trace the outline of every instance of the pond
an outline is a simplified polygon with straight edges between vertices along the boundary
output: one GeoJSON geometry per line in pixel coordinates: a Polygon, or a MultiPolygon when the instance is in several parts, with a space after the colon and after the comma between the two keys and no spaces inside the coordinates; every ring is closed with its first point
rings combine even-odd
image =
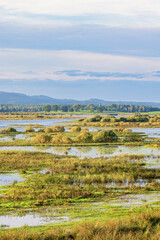
{"type": "Polygon", "coordinates": [[[109,203],[113,206],[130,207],[132,208],[133,207],[137,205],[143,205],[147,203],[152,203],[156,202],[160,200],[160,194],[158,191],[157,193],[145,194],[131,194],[122,196],[117,198],[117,199],[109,201],[111,202],[109,203]]]}
{"type": "Polygon", "coordinates": [[[30,140],[31,138],[32,137],[27,134],[11,134],[9,135],[1,135],[0,138],[0,142],[12,142],[14,140],[19,139],[26,140],[30,140]]]}
{"type": "Polygon", "coordinates": [[[125,146],[112,146],[104,145],[102,146],[92,146],[72,147],[65,147],[61,146],[61,147],[56,146],[52,147],[45,147],[37,146],[33,147],[27,146],[2,146],[1,145],[0,150],[12,150],[25,151],[29,151],[34,152],[32,151],[41,152],[45,152],[57,155],[72,155],[77,156],[82,158],[89,157],[105,157],[116,156],[126,154],[131,154],[135,155],[138,154],[138,155],[142,154],[149,155],[160,156],[160,149],[152,148],[153,147],[135,146],[129,146],[131,147],[125,146]]]}
{"type": "Polygon", "coordinates": [[[122,188],[134,186],[141,187],[145,187],[148,183],[148,181],[146,180],[140,179],[136,181],[134,182],[136,183],[129,183],[127,179],[124,183],[119,183],[113,182],[107,183],[105,186],[108,188],[122,188]]]}
{"type": "Polygon", "coordinates": [[[38,226],[43,225],[48,223],[53,224],[63,222],[68,222],[70,220],[69,217],[61,216],[63,217],[53,217],[55,218],[47,217],[42,217],[38,214],[28,214],[24,216],[14,216],[8,215],[4,216],[0,216],[0,227],[3,228],[10,228],[21,227],[25,225],[30,226],[38,226]]]}
{"type": "Polygon", "coordinates": [[[160,199],[160,193],[156,193],[144,194],[133,194],[123,195],[110,200],[104,199],[100,202],[87,203],[79,204],[78,203],[74,204],[69,208],[67,210],[62,208],[47,208],[44,213],[42,209],[41,215],[38,213],[29,213],[23,216],[16,215],[0,215],[0,228],[10,228],[26,226],[38,226],[42,225],[49,224],[53,225],[58,223],[59,224],[81,220],[84,221],[93,216],[95,216],[98,214],[103,214],[102,211],[103,211],[105,215],[109,211],[114,211],[114,206],[117,212],[117,207],[121,209],[131,209],[150,204],[153,208],[160,199]],[[72,212],[74,209],[74,213],[72,212]]]}
{"type": "MultiPolygon", "coordinates": [[[[12,126],[14,128],[18,131],[25,131],[25,128],[26,126],[31,124],[32,125],[38,124],[46,127],[58,125],[65,125],[73,121],[79,120],[77,119],[79,118],[75,119],[61,118],[59,119],[43,119],[27,120],[0,120],[0,129],[5,128],[12,126]]],[[[39,129],[40,128],[35,129],[38,131],[39,129]]]]}
{"type": "Polygon", "coordinates": [[[131,128],[133,132],[139,132],[143,133],[149,137],[150,138],[160,138],[160,128],[131,128]]]}
{"type": "Polygon", "coordinates": [[[26,180],[22,178],[19,173],[15,173],[11,172],[12,173],[0,173],[0,186],[3,186],[10,185],[16,181],[17,182],[21,182],[26,180]]]}

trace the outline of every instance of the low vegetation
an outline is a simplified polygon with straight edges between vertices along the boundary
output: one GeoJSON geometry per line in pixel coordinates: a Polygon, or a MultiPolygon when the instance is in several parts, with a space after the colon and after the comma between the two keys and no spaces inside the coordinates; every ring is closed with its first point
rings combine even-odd
{"type": "MultiPolygon", "coordinates": [[[[119,157],[103,158],[90,158],[82,159],[67,156],[63,157],[54,156],[51,154],[21,152],[21,153],[14,151],[7,152],[7,155],[4,151],[0,153],[0,167],[1,171],[7,170],[19,170],[26,174],[27,178],[25,182],[12,185],[3,190],[4,198],[2,195],[0,206],[2,207],[10,205],[13,208],[22,206],[23,204],[27,207],[45,206],[49,205],[53,206],[58,204],[62,205],[74,202],[94,201],[102,197],[106,196],[108,199],[114,197],[128,193],[128,191],[136,192],[141,191],[141,188],[136,188],[133,184],[141,179],[150,182],[160,178],[160,169],[152,169],[144,168],[145,164],[145,155],[141,155],[138,157],[135,155],[124,155],[119,157]],[[117,183],[126,184],[124,191],[120,192],[110,191],[112,190],[104,185],[112,182],[117,183]],[[45,174],[39,172],[38,171],[44,168],[48,170],[45,174]],[[27,176],[30,171],[38,172],[27,176]]],[[[155,185],[158,191],[160,188],[160,184],[155,182],[155,184],[147,185],[144,191],[155,191],[155,185]]]]}
{"type": "Polygon", "coordinates": [[[158,240],[160,235],[160,211],[150,211],[136,215],[132,215],[124,218],[104,221],[92,222],[81,223],[75,224],[71,227],[67,227],[63,228],[61,227],[57,228],[53,228],[49,227],[42,231],[38,231],[35,229],[31,229],[29,230],[25,228],[14,230],[8,230],[1,232],[1,240],[14,240],[12,239],[21,240],[44,240],[48,239],[53,240],[62,240],[60,239],[69,240],[81,240],[79,239],[87,240],[91,239],[96,240],[100,239],[105,240],[107,239],[112,240],[127,240],[131,239],[133,240],[142,239],[140,240],[153,239],[158,240]]]}
{"type": "Polygon", "coordinates": [[[0,134],[11,133],[16,133],[17,132],[15,128],[9,127],[6,129],[0,129],[0,134]]]}
{"type": "Polygon", "coordinates": [[[82,129],[78,126],[73,126],[75,127],[71,128],[71,132],[80,132],[81,130],[82,129]]]}
{"type": "Polygon", "coordinates": [[[30,125],[26,127],[25,130],[27,132],[35,132],[34,128],[30,125]]]}
{"type": "MultiPolygon", "coordinates": [[[[138,115],[140,114],[123,117],[96,115],[86,119],[82,118],[71,123],[66,122],[65,127],[61,125],[47,127],[36,124],[27,126],[24,132],[17,131],[12,127],[0,130],[0,137],[5,139],[9,136],[14,136],[20,134],[31,138],[31,140],[17,139],[10,142],[0,142],[1,147],[9,144],[13,146],[34,146],[36,150],[40,150],[44,145],[46,151],[49,146],[57,148],[57,154],[60,154],[63,144],[63,155],[59,155],[47,153],[42,152],[16,151],[15,150],[9,151],[5,150],[0,152],[0,169],[1,175],[19,174],[26,181],[20,182],[14,181],[12,184],[0,187],[0,217],[9,213],[15,214],[38,213],[44,215],[44,209],[47,217],[58,217],[63,219],[63,215],[69,217],[69,222],[61,222],[53,225],[34,227],[25,227],[18,229],[5,229],[7,226],[1,226],[0,233],[0,239],[4,240],[35,239],[45,240],[50,239],[73,239],[78,240],[101,239],[122,240],[153,239],[158,240],[160,234],[159,199],[154,196],[159,196],[160,188],[160,169],[159,167],[160,157],[158,153],[160,146],[160,142],[157,137],[152,141],[141,133],[132,132],[132,127],[160,127],[160,115],[138,115]],[[122,154],[123,144],[130,146],[147,145],[154,148],[156,155],[144,153],[140,154],[122,154]],[[121,205],[120,202],[130,201],[130,196],[151,196],[153,193],[153,202],[142,198],[142,205],[137,206],[133,204],[121,205]],[[84,157],[86,152],[97,148],[102,157],[84,157]],[[69,150],[73,147],[80,152],[83,157],[69,156],[69,150]],[[83,147],[78,146],[88,146],[88,149],[83,147]]],[[[33,114],[29,115],[32,119],[33,114]]],[[[52,118],[55,116],[47,115],[52,118]]],[[[17,114],[16,117],[22,117],[17,114]]],[[[35,115],[40,116],[37,112],[35,115]]]]}
{"type": "Polygon", "coordinates": [[[44,143],[63,144],[70,144],[75,142],[82,143],[102,143],[117,142],[118,140],[118,138],[116,134],[111,130],[104,130],[106,131],[92,132],[93,133],[87,132],[82,132],[78,134],[75,138],[72,138],[72,139],[62,134],[59,134],[53,135],[53,138],[51,135],[43,134],[38,134],[34,137],[32,138],[32,142],[35,143],[44,143]]]}

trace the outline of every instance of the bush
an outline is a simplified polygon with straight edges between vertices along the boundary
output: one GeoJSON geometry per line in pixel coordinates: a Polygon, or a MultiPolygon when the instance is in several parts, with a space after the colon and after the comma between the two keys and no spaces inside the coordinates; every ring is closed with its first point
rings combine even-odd
{"type": "Polygon", "coordinates": [[[42,132],[41,133],[46,131],[42,128],[38,130],[38,132],[42,132]]]}
{"type": "Polygon", "coordinates": [[[124,128],[122,128],[118,127],[120,128],[115,128],[114,131],[115,133],[119,133],[119,134],[124,132],[124,128]]]}
{"type": "Polygon", "coordinates": [[[6,129],[1,129],[0,132],[0,134],[3,134],[7,132],[6,129]]]}
{"type": "Polygon", "coordinates": [[[71,138],[63,136],[60,134],[56,135],[55,135],[52,140],[52,143],[55,144],[71,144],[73,142],[71,138]]]}
{"type": "Polygon", "coordinates": [[[32,138],[32,142],[37,143],[49,143],[51,141],[52,137],[50,135],[44,134],[38,134],[38,135],[32,138]]]}
{"type": "Polygon", "coordinates": [[[80,132],[81,131],[81,127],[77,126],[75,126],[71,128],[71,132],[80,132]]]}
{"type": "Polygon", "coordinates": [[[114,142],[118,140],[118,138],[114,131],[112,130],[105,130],[107,131],[103,131],[95,132],[93,136],[93,142],[114,142]]]}
{"type": "Polygon", "coordinates": [[[119,120],[114,117],[111,117],[110,120],[111,123],[119,122],[117,121],[119,120]]]}
{"type": "Polygon", "coordinates": [[[14,128],[10,127],[8,127],[6,131],[9,132],[16,132],[18,131],[14,128]]]}
{"type": "Polygon", "coordinates": [[[89,132],[88,127],[87,129],[86,127],[81,130],[84,132],[89,132]]]}
{"type": "Polygon", "coordinates": [[[49,127],[45,129],[45,133],[52,133],[53,131],[54,130],[50,127],[49,127]]]}
{"type": "Polygon", "coordinates": [[[62,137],[62,143],[65,144],[71,144],[73,142],[71,138],[67,137],[63,136],[65,137],[62,137]]]}
{"type": "Polygon", "coordinates": [[[143,136],[142,138],[141,134],[134,132],[136,133],[132,132],[126,136],[124,140],[126,142],[142,142],[143,140],[143,136]]]}
{"type": "Polygon", "coordinates": [[[32,126],[27,126],[25,129],[26,132],[35,132],[35,131],[32,126]]]}
{"type": "Polygon", "coordinates": [[[123,130],[124,131],[122,132],[127,134],[132,132],[132,129],[126,128],[123,130]]]}
{"type": "Polygon", "coordinates": [[[77,142],[87,143],[92,142],[92,134],[88,132],[83,132],[79,134],[75,139],[76,143],[77,142]]]}
{"type": "MultiPolygon", "coordinates": [[[[37,122],[34,126],[36,128],[40,128],[40,126],[37,122]]],[[[38,117],[38,116],[37,115],[37,117],[38,117]]]]}
{"type": "Polygon", "coordinates": [[[0,134],[9,133],[17,132],[17,130],[11,127],[6,128],[8,129],[0,129],[0,134]]]}
{"type": "Polygon", "coordinates": [[[101,122],[110,122],[111,117],[110,119],[110,117],[105,117],[101,119],[101,122]]]}
{"type": "Polygon", "coordinates": [[[53,132],[64,132],[65,130],[64,126],[53,126],[52,128],[53,132]]]}
{"type": "Polygon", "coordinates": [[[100,115],[97,115],[93,116],[89,118],[84,120],[84,122],[100,122],[102,118],[100,115]]]}

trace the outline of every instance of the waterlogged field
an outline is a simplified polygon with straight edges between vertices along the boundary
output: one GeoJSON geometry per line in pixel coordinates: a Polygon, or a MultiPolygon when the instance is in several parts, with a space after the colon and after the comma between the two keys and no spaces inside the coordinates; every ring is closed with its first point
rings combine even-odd
{"type": "Polygon", "coordinates": [[[0,120],[0,239],[125,239],[159,239],[160,233],[160,125],[159,116],[150,116],[143,123],[144,117],[122,116],[120,122],[117,115],[113,120],[113,116],[84,116],[61,117],[54,116],[54,119],[8,120],[0,120]]]}

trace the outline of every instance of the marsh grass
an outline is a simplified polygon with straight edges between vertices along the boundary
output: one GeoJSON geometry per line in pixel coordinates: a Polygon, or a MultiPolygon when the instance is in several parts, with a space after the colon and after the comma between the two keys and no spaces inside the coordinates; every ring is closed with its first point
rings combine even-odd
{"type": "Polygon", "coordinates": [[[14,240],[12,239],[21,240],[44,240],[48,239],[53,240],[72,240],[70,239],[79,240],[91,240],[89,239],[98,240],[100,239],[105,240],[135,240],[139,239],[144,240],[153,239],[158,240],[160,235],[160,211],[153,210],[143,213],[137,214],[133,214],[130,216],[123,218],[105,221],[96,221],[81,223],[76,223],[71,226],[61,227],[56,227],[36,228],[38,229],[33,228],[29,228],[25,227],[20,229],[6,230],[1,231],[1,239],[4,240],[14,240]]]}
{"type": "MultiPolygon", "coordinates": [[[[11,186],[6,187],[4,192],[6,197],[1,197],[1,207],[9,203],[12,207],[14,206],[19,207],[24,204],[28,207],[45,206],[67,204],[74,202],[92,201],[100,198],[106,196],[109,198],[118,196],[119,192],[112,191],[112,189],[105,186],[105,184],[110,182],[121,183],[130,182],[128,183],[133,183],[139,179],[153,180],[154,179],[160,178],[160,169],[152,169],[144,168],[145,162],[145,155],[140,155],[137,159],[137,155],[123,155],[119,157],[103,158],[91,158],[81,159],[74,157],[53,156],[52,154],[45,153],[15,152],[17,151],[9,152],[2,151],[0,154],[0,165],[2,170],[6,169],[11,170],[16,169],[24,173],[36,172],[40,169],[47,169],[46,174],[38,173],[28,175],[26,181],[22,183],[17,183],[11,186]]],[[[150,185],[144,189],[147,191],[159,190],[160,183],[156,185],[150,185]]],[[[142,191],[142,188],[133,188],[128,186],[128,188],[125,188],[125,193],[142,191]]]]}
{"type": "MultiPolygon", "coordinates": [[[[110,240],[129,239],[137,240],[138,239],[153,239],[158,240],[160,235],[160,213],[158,200],[151,204],[145,202],[144,205],[138,208],[134,207],[128,208],[127,207],[108,205],[109,201],[118,201],[119,197],[123,197],[137,194],[150,194],[154,193],[159,194],[160,190],[160,183],[155,181],[160,178],[160,168],[150,169],[146,167],[146,159],[154,156],[144,154],[140,155],[130,155],[124,154],[119,156],[95,158],[86,158],[82,159],[72,156],[62,156],[58,156],[47,153],[20,151],[0,151],[0,171],[5,174],[8,171],[17,171],[23,175],[26,181],[20,183],[14,182],[12,185],[3,187],[0,192],[4,196],[0,196],[0,214],[11,212],[23,213],[29,211],[42,211],[49,208],[55,209],[59,209],[59,215],[66,213],[73,217],[82,217],[82,220],[87,219],[86,223],[79,222],[75,224],[72,222],[64,224],[62,227],[50,226],[33,228],[25,227],[20,229],[6,230],[0,230],[0,239],[4,240],[21,239],[60,239],[92,240],[106,239],[110,240]],[[147,185],[143,187],[134,185],[137,180],[146,180],[147,185]],[[115,187],[108,187],[105,185],[113,182],[115,187]],[[128,181],[128,186],[122,186],[128,181]],[[45,169],[44,173],[39,171],[45,169]],[[97,204],[97,207],[90,206],[97,204]],[[153,205],[157,209],[153,210],[153,205]]],[[[102,132],[95,133],[89,132],[85,129],[80,133],[77,131],[64,132],[64,129],[54,129],[43,128],[41,133],[33,132],[34,141],[26,140],[15,140],[12,142],[0,143],[1,146],[5,145],[12,146],[55,146],[94,146],[107,145],[108,142],[103,143],[102,132]],[[48,136],[43,140],[43,136],[48,136]],[[95,140],[96,137],[101,140],[95,140]]],[[[112,116],[110,121],[102,117],[92,117],[93,122],[84,121],[74,122],[74,126],[79,128],[83,127],[102,127],[105,132],[107,127],[114,128],[119,142],[109,143],[111,146],[123,144],[130,146],[145,145],[160,149],[160,143],[157,138],[152,142],[143,143],[144,136],[140,134],[135,135],[130,131],[129,127],[160,127],[157,117],[153,118],[148,118],[149,122],[117,122],[112,116]]],[[[33,119],[39,116],[29,115],[24,115],[23,118],[33,119]]],[[[18,115],[13,117],[5,116],[9,119],[16,118],[21,120],[22,116],[18,115]]],[[[42,114],[42,118],[53,118],[48,115],[42,114]]],[[[37,128],[40,126],[36,125],[31,127],[37,128]]],[[[8,134],[4,131],[3,135],[8,134]]],[[[67,126],[71,128],[72,124],[67,126]]]]}

